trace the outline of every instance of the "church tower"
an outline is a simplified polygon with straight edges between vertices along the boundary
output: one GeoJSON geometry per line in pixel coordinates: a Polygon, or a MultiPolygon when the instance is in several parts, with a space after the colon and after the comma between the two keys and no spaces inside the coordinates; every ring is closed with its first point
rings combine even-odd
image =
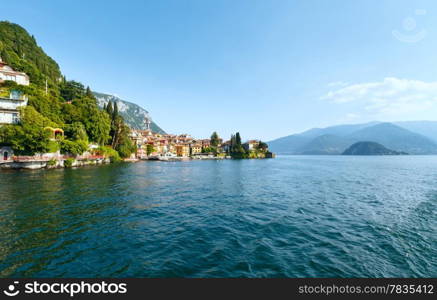
{"type": "Polygon", "coordinates": [[[151,130],[151,125],[150,127],[151,123],[151,119],[148,117],[146,117],[144,121],[146,131],[147,130],[151,130]]]}

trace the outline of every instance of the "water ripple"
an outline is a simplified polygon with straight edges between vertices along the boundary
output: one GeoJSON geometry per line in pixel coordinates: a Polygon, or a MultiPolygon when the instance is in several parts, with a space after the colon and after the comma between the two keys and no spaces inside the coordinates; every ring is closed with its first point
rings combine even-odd
{"type": "Polygon", "coordinates": [[[435,188],[437,156],[384,157],[292,156],[270,160],[226,161],[197,161],[178,163],[160,163],[150,162],[112,165],[68,170],[13,172],[0,172],[1,187],[0,200],[0,277],[431,277],[437,277],[437,192],[435,188]]]}

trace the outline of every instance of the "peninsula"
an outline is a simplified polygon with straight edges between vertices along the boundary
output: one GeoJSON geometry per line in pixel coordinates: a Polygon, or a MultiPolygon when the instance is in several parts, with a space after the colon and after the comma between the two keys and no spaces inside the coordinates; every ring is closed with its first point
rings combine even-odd
{"type": "Polygon", "coordinates": [[[362,141],[364,142],[359,142],[355,143],[343,152],[343,155],[407,155],[408,153],[397,151],[392,150],[387,148],[379,143],[367,141],[362,141]]]}

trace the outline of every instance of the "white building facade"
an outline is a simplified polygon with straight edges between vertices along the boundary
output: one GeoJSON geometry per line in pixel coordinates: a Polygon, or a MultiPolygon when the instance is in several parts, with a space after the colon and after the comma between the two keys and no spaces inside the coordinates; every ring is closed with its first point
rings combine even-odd
{"type": "Polygon", "coordinates": [[[0,98],[0,125],[9,124],[17,124],[19,121],[19,107],[26,106],[28,101],[26,96],[19,93],[15,93],[13,90],[9,98],[0,98]]]}
{"type": "Polygon", "coordinates": [[[4,62],[3,62],[1,58],[0,59],[0,82],[7,80],[15,81],[17,84],[24,85],[29,85],[30,83],[28,75],[22,72],[19,72],[14,70],[4,62]]]}
{"type": "MultiPolygon", "coordinates": [[[[19,108],[27,105],[28,99],[26,95],[21,92],[16,90],[11,90],[9,96],[3,95],[0,99],[0,125],[9,124],[17,124],[19,121],[19,108]]],[[[24,73],[15,71],[9,66],[0,59],[0,83],[6,80],[14,81],[18,84],[23,85],[29,85],[29,77],[24,73]]]]}

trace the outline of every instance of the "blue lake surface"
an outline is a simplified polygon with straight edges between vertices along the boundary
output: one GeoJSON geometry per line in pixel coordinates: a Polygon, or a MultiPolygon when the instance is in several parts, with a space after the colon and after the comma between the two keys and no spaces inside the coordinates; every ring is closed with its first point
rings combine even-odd
{"type": "Polygon", "coordinates": [[[0,277],[437,277],[437,156],[400,156],[368,157],[322,156],[280,156],[275,159],[249,160],[126,163],[64,170],[0,171],[0,277]]]}

